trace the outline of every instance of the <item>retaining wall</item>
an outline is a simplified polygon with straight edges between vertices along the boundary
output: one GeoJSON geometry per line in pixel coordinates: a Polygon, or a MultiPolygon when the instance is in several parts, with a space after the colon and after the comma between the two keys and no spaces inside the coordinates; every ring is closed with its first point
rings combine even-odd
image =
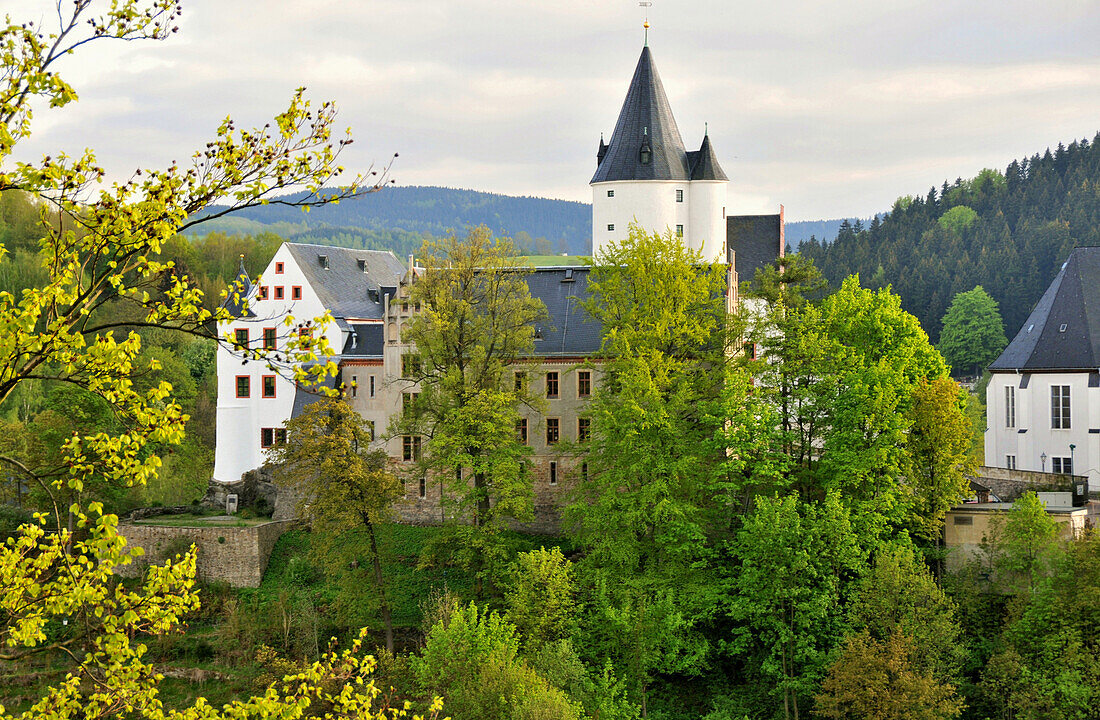
{"type": "Polygon", "coordinates": [[[119,531],[131,546],[142,547],[144,555],[132,564],[119,568],[120,574],[132,577],[137,575],[149,565],[158,563],[192,543],[197,546],[197,577],[203,582],[223,582],[235,587],[259,587],[276,540],[294,524],[296,520],[282,520],[244,527],[231,526],[221,527],[216,526],[174,527],[150,525],[122,524],[119,531]]]}

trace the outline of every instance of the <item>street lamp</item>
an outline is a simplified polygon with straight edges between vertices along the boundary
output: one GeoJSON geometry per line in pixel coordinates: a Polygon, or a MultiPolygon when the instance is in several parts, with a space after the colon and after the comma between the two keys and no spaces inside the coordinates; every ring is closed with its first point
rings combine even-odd
{"type": "Polygon", "coordinates": [[[1069,474],[1072,474],[1074,469],[1074,463],[1073,459],[1075,447],[1075,444],[1069,444],[1069,448],[1071,455],[1071,461],[1068,475],[1069,474]]]}
{"type": "Polygon", "coordinates": [[[1041,465],[1041,472],[1045,472],[1045,462],[1047,458],[1047,456],[1045,452],[1044,452],[1040,455],[1041,465]]]}

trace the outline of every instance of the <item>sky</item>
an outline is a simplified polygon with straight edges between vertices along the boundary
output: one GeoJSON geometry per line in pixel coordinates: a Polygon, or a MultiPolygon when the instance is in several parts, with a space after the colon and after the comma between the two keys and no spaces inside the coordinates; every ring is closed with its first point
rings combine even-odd
{"type": "MultiPolygon", "coordinates": [[[[305,86],[311,99],[336,101],[341,126],[351,126],[355,140],[342,158],[349,170],[362,171],[399,153],[391,174],[399,185],[436,185],[588,202],[600,133],[611,134],[642,46],[644,12],[635,0],[462,0],[184,0],[179,33],[164,42],[91,44],[57,68],[79,93],[81,102],[59,111],[39,110],[33,137],[16,152],[19,160],[91,147],[113,178],[124,179],[135,169],[183,161],[207,142],[227,114],[241,125],[262,125],[284,108],[295,88],[305,86]]],[[[863,216],[889,209],[895,199],[978,171],[1100,132],[1100,4],[1097,0],[809,1],[654,0],[649,10],[649,45],[688,149],[697,148],[707,123],[713,146],[730,180],[730,213],[772,213],[783,203],[788,221],[863,216]]],[[[0,0],[0,8],[14,19],[51,22],[53,2],[0,0]]]]}

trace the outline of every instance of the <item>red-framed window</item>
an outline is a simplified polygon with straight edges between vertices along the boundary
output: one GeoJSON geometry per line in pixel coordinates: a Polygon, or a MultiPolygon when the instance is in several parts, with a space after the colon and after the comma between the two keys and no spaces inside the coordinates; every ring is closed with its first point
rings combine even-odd
{"type": "Polygon", "coordinates": [[[238,375],[235,382],[236,396],[238,398],[250,398],[250,376],[246,375],[238,375]]]}
{"type": "Polygon", "coordinates": [[[268,299],[268,286],[259,286],[259,299],[264,300],[268,299]]]}
{"type": "Polygon", "coordinates": [[[301,286],[292,286],[291,293],[291,300],[300,300],[302,297],[302,290],[301,286]]]}
{"type": "Polygon", "coordinates": [[[276,375],[262,375],[262,398],[276,398],[276,375]]]}
{"type": "Polygon", "coordinates": [[[277,329],[273,327],[263,328],[263,349],[270,351],[277,349],[277,329]]]}
{"type": "Polygon", "coordinates": [[[238,349],[247,349],[249,345],[249,328],[237,328],[234,332],[234,342],[238,349]]]}
{"type": "Polygon", "coordinates": [[[268,448],[279,445],[286,445],[287,433],[286,428],[261,428],[261,448],[268,448]]]}
{"type": "Polygon", "coordinates": [[[284,299],[284,286],[274,286],[274,299],[279,300],[284,299]]]}
{"type": "Polygon", "coordinates": [[[284,274],[284,262],[275,262],[275,274],[284,274]]]}
{"type": "Polygon", "coordinates": [[[299,342],[299,346],[303,349],[309,348],[313,337],[313,328],[308,326],[301,326],[298,328],[299,342]]]}

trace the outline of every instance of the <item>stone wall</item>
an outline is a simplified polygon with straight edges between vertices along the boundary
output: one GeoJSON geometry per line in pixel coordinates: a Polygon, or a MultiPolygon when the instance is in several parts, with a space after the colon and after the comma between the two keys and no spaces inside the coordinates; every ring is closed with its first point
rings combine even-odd
{"type": "Polygon", "coordinates": [[[1088,478],[1084,476],[1048,473],[1035,471],[1015,470],[997,467],[981,466],[977,470],[973,481],[991,490],[989,491],[1003,502],[1012,502],[1029,490],[1040,491],[1053,490],[1070,491],[1079,483],[1085,483],[1086,493],[1082,500],[1087,500],[1087,488],[1088,478]]]}
{"type": "Polygon", "coordinates": [[[124,524],[119,528],[129,545],[141,547],[145,554],[133,564],[119,569],[121,575],[134,577],[149,565],[159,563],[193,543],[198,547],[197,576],[203,582],[223,582],[235,587],[259,587],[273,548],[278,538],[294,525],[294,520],[269,522],[246,527],[224,526],[169,527],[165,526],[124,524]]]}

